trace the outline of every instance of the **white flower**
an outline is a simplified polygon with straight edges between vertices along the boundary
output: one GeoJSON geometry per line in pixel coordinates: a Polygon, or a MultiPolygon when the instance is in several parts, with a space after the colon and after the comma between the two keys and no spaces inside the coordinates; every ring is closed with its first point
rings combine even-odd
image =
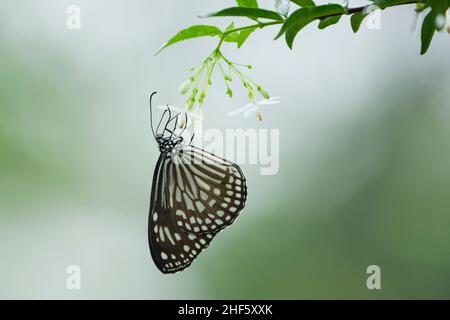
{"type": "Polygon", "coordinates": [[[261,107],[263,106],[277,104],[282,103],[279,101],[280,97],[270,97],[272,98],[255,101],[233,111],[227,114],[227,116],[233,116],[242,113],[245,118],[249,118],[252,116],[256,116],[256,118],[260,121],[262,121],[262,116],[261,107]]]}
{"type": "Polygon", "coordinates": [[[158,106],[159,109],[165,110],[169,109],[171,112],[171,116],[173,117],[177,115],[178,115],[178,118],[179,128],[185,128],[190,127],[194,122],[194,125],[199,122],[202,122],[204,119],[202,114],[202,110],[200,108],[196,108],[196,109],[192,111],[188,111],[186,108],[182,108],[175,106],[170,105],[164,106],[160,105],[162,106],[158,106]],[[187,124],[186,122],[187,119],[187,124]]]}
{"type": "Polygon", "coordinates": [[[290,0],[276,0],[275,3],[275,7],[278,13],[279,13],[284,16],[287,16],[289,12],[290,4],[290,0]]]}
{"type": "Polygon", "coordinates": [[[446,16],[442,14],[438,14],[435,19],[435,25],[438,30],[443,30],[446,25],[446,16]]]}

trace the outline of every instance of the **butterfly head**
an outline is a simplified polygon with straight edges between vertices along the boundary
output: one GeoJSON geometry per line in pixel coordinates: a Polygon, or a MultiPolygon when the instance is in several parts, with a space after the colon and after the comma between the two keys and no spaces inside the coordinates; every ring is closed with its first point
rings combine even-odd
{"type": "MultiPolygon", "coordinates": [[[[152,114],[152,107],[151,102],[152,98],[156,92],[153,92],[150,97],[150,121],[152,132],[157,143],[159,148],[160,152],[165,153],[174,153],[178,154],[179,150],[180,150],[183,139],[181,136],[184,131],[186,127],[184,127],[181,133],[176,133],[177,126],[180,113],[173,116],[169,107],[163,112],[155,131],[153,127],[152,114]]],[[[187,116],[185,113],[185,121],[187,121],[187,116]]]]}
{"type": "Polygon", "coordinates": [[[165,138],[163,134],[157,134],[155,137],[159,147],[160,152],[165,153],[169,153],[175,151],[173,150],[178,151],[181,146],[181,144],[183,140],[183,138],[179,136],[175,137],[166,137],[165,138]]]}
{"type": "Polygon", "coordinates": [[[164,138],[163,134],[156,134],[155,137],[156,141],[158,144],[159,145],[163,142],[164,138]]]}

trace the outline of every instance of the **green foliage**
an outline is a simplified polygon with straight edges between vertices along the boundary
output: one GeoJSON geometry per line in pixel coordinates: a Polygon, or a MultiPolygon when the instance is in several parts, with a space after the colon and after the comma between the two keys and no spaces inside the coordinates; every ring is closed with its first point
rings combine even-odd
{"type": "Polygon", "coordinates": [[[416,13],[420,13],[424,11],[426,8],[425,4],[423,3],[416,3],[416,7],[415,9],[416,13]]]}
{"type": "Polygon", "coordinates": [[[301,7],[315,6],[315,4],[313,0],[289,0],[292,2],[296,4],[301,7]]]}
{"type": "Polygon", "coordinates": [[[256,30],[256,27],[251,28],[242,30],[240,31],[233,31],[236,29],[233,21],[225,30],[224,33],[224,40],[225,42],[229,42],[236,43],[238,48],[240,48],[245,42],[253,31],[256,30]]]}
{"type": "Polygon", "coordinates": [[[238,48],[239,48],[243,45],[250,35],[252,33],[256,30],[256,27],[253,27],[253,28],[242,30],[239,34],[237,44],[238,48]]]}
{"type": "MultiPolygon", "coordinates": [[[[239,33],[237,32],[232,32],[230,33],[225,35],[224,40],[224,41],[229,42],[233,42],[237,43],[239,38],[239,33]]],[[[230,22],[232,23],[225,29],[225,32],[229,32],[235,29],[234,22],[230,22]]]]}
{"type": "Polygon", "coordinates": [[[328,5],[317,6],[311,7],[304,7],[297,10],[290,15],[286,20],[278,34],[275,38],[276,39],[280,37],[290,29],[293,28],[297,28],[298,26],[306,24],[316,19],[330,16],[338,14],[344,14],[346,9],[341,6],[334,4],[330,4],[328,5]]]}
{"type": "Polygon", "coordinates": [[[252,19],[257,18],[262,18],[274,20],[283,20],[283,17],[281,15],[274,11],[263,9],[256,8],[240,7],[231,7],[212,13],[211,13],[201,17],[226,17],[235,16],[247,17],[252,19]]]}
{"type": "Polygon", "coordinates": [[[304,7],[297,10],[289,16],[289,17],[285,22],[282,27],[275,39],[279,38],[281,36],[286,32],[286,41],[290,49],[292,49],[293,42],[296,36],[300,30],[310,23],[317,19],[322,18],[331,17],[337,15],[341,15],[346,12],[345,8],[339,5],[335,4],[324,5],[311,7],[304,7]]]}
{"type": "Polygon", "coordinates": [[[421,55],[425,54],[428,50],[435,32],[436,31],[440,31],[444,25],[439,25],[438,22],[439,17],[442,17],[442,19],[445,19],[447,10],[449,9],[450,4],[450,0],[425,0],[425,7],[431,8],[431,10],[424,19],[422,26],[421,35],[421,40],[422,44],[421,51],[421,55]]]}
{"type": "Polygon", "coordinates": [[[379,8],[384,9],[388,7],[390,7],[404,4],[408,4],[412,2],[411,0],[373,0],[373,3],[379,7],[379,8]]]}
{"type": "Polygon", "coordinates": [[[337,24],[342,16],[343,15],[335,15],[337,16],[333,16],[326,18],[322,19],[319,24],[318,28],[322,30],[332,25],[337,24]]]}
{"type": "MultiPolygon", "coordinates": [[[[236,0],[237,5],[240,7],[257,8],[259,7],[257,0],[236,0]]],[[[253,18],[249,17],[251,19],[257,21],[257,18],[253,18]]]]}
{"type": "Polygon", "coordinates": [[[258,4],[257,0],[236,0],[237,5],[240,7],[258,8],[258,4]]]}
{"type": "Polygon", "coordinates": [[[421,53],[422,55],[428,51],[426,50],[428,50],[435,32],[435,15],[431,11],[425,18],[422,25],[421,36],[422,47],[421,48],[421,53]]]}
{"type": "Polygon", "coordinates": [[[353,32],[356,33],[359,29],[363,21],[367,15],[368,14],[360,13],[356,13],[352,15],[350,19],[353,32]]]}
{"type": "MultiPolygon", "coordinates": [[[[221,67],[220,61],[224,61],[229,65],[240,65],[231,63],[223,56],[220,50],[223,43],[235,43],[239,49],[255,30],[276,25],[282,25],[275,39],[277,39],[284,35],[288,47],[292,49],[294,41],[300,31],[312,22],[319,21],[318,28],[322,30],[338,23],[344,15],[349,15],[353,32],[358,32],[365,18],[377,7],[383,10],[391,7],[405,5],[415,5],[416,14],[427,14],[423,20],[421,35],[421,54],[427,52],[436,31],[440,31],[446,25],[447,11],[450,5],[450,0],[371,0],[371,4],[365,6],[350,8],[337,4],[316,5],[313,0],[274,0],[276,11],[260,8],[256,0],[236,0],[237,6],[227,8],[208,14],[202,17],[244,17],[254,20],[254,24],[236,27],[233,21],[226,29],[222,30],[215,26],[207,25],[196,25],[181,31],[164,44],[157,52],[175,43],[194,38],[208,36],[220,38],[216,48],[203,64],[207,70],[207,84],[215,66],[221,67]],[[290,1],[301,7],[289,14],[290,1]]],[[[232,92],[227,83],[227,94],[232,97],[232,92]]],[[[251,91],[251,83],[245,83],[245,87],[251,91]]],[[[225,80],[230,78],[221,70],[225,80]]]]}
{"type": "Polygon", "coordinates": [[[179,32],[164,44],[157,50],[155,54],[157,54],[164,49],[169,46],[178,42],[183,41],[189,39],[207,36],[215,36],[222,35],[222,31],[217,27],[209,25],[194,25],[179,32]]]}
{"type": "Polygon", "coordinates": [[[435,32],[440,30],[442,26],[437,25],[438,18],[445,21],[446,12],[450,4],[450,0],[372,0],[372,5],[350,9],[338,4],[329,4],[316,6],[314,0],[275,0],[275,7],[280,12],[259,8],[257,0],[236,0],[237,7],[230,7],[208,14],[202,17],[246,17],[257,22],[257,24],[235,28],[234,23],[230,24],[224,31],[214,26],[196,25],[181,31],[161,47],[158,52],[170,45],[183,40],[205,36],[220,36],[220,43],[225,42],[236,43],[238,48],[242,46],[251,34],[257,29],[272,25],[281,24],[281,28],[275,39],[285,35],[287,46],[292,49],[293,43],[298,33],[306,26],[316,20],[320,21],[318,26],[321,30],[338,23],[343,15],[351,15],[350,19],[352,29],[356,34],[373,5],[377,6],[382,9],[400,5],[415,4],[417,13],[428,12],[423,21],[421,37],[422,46],[421,53],[424,54],[428,49],[435,32]],[[289,6],[288,2],[292,2],[301,7],[289,15],[289,6]],[[272,21],[267,23],[257,19],[267,19],[272,21]],[[431,11],[425,10],[431,7],[431,11]]]}

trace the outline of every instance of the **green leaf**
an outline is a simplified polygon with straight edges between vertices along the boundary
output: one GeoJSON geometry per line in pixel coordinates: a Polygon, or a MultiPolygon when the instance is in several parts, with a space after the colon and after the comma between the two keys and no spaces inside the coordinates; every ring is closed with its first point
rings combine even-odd
{"type": "Polygon", "coordinates": [[[290,1],[295,3],[296,4],[301,7],[304,7],[315,6],[315,4],[313,0],[290,0],[290,1]]]}
{"type": "MultiPolygon", "coordinates": [[[[224,41],[227,42],[238,42],[239,33],[237,32],[233,32],[228,34],[224,37],[224,41]]],[[[225,32],[231,30],[235,28],[234,23],[235,22],[231,22],[231,23],[225,30],[225,32]]]]}
{"type": "Polygon", "coordinates": [[[432,8],[432,10],[436,16],[439,14],[443,14],[445,17],[446,12],[450,5],[450,0],[424,0],[425,4],[432,8]]]}
{"type": "Polygon", "coordinates": [[[314,20],[320,18],[332,16],[345,14],[346,12],[345,8],[339,5],[335,4],[324,5],[311,7],[304,7],[297,10],[290,15],[286,20],[277,36],[274,38],[277,39],[289,30],[290,30],[290,34],[287,38],[288,45],[291,47],[296,34],[305,26],[314,20]]]}
{"type": "Polygon", "coordinates": [[[231,22],[225,30],[226,31],[227,31],[231,30],[235,28],[234,23],[235,22],[231,22]]]}
{"type": "Polygon", "coordinates": [[[245,42],[251,34],[253,32],[256,30],[256,26],[255,28],[243,30],[239,33],[239,35],[237,43],[238,48],[240,48],[245,42]]]}
{"type": "Polygon", "coordinates": [[[238,7],[230,7],[217,12],[211,13],[207,15],[201,17],[220,17],[239,16],[251,18],[264,18],[274,20],[283,20],[283,17],[274,11],[263,9],[254,8],[238,7]]]}
{"type": "Polygon", "coordinates": [[[293,27],[292,27],[286,32],[285,37],[286,42],[289,48],[292,49],[295,38],[299,31],[305,27],[307,25],[313,21],[312,19],[308,19],[310,20],[305,20],[301,23],[298,24],[293,27]]]}
{"type": "MultiPolygon", "coordinates": [[[[236,0],[238,6],[240,7],[257,8],[259,7],[257,1],[258,0],[236,0]]],[[[258,21],[258,19],[256,18],[249,18],[256,21],[258,21]]]]}
{"type": "Polygon", "coordinates": [[[237,5],[240,7],[258,8],[258,5],[257,0],[236,0],[237,5]]]}
{"type": "Polygon", "coordinates": [[[388,7],[405,4],[411,3],[411,0],[373,0],[373,3],[382,9],[384,9],[388,7]]]}
{"type": "Polygon", "coordinates": [[[342,16],[343,15],[338,15],[330,17],[321,20],[318,26],[319,29],[324,29],[332,25],[337,24],[342,16]]]}
{"type": "Polygon", "coordinates": [[[178,42],[194,38],[209,36],[215,36],[222,35],[222,31],[218,28],[214,26],[208,25],[194,25],[179,32],[168,41],[161,46],[156,52],[155,55],[156,55],[161,51],[167,47],[178,42]]]}
{"type": "Polygon", "coordinates": [[[363,21],[367,15],[367,14],[360,13],[356,13],[352,15],[350,19],[351,23],[351,26],[354,33],[358,32],[359,29],[363,21]]]}
{"type": "Polygon", "coordinates": [[[429,48],[436,29],[435,24],[435,19],[436,17],[432,10],[425,18],[422,25],[421,36],[421,55],[425,54],[429,48]]]}
{"type": "Polygon", "coordinates": [[[440,26],[436,25],[437,17],[441,15],[445,17],[447,11],[450,5],[450,0],[425,0],[425,4],[431,7],[431,10],[424,19],[422,26],[421,35],[421,55],[425,54],[429,48],[433,37],[435,32],[439,30],[440,26]]]}

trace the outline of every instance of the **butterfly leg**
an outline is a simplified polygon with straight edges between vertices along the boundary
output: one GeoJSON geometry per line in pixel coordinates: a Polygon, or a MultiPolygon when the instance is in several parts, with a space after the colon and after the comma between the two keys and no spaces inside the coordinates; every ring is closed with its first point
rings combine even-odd
{"type": "MultiPolygon", "coordinates": [[[[166,109],[163,113],[158,124],[155,132],[158,133],[159,128],[163,119],[165,115],[168,111],[168,109],[166,109]]],[[[170,110],[169,112],[169,118],[170,116],[170,110]]]]}
{"type": "Polygon", "coordinates": [[[195,136],[195,132],[194,132],[191,137],[190,141],[188,145],[190,146],[192,143],[195,136]]]}

